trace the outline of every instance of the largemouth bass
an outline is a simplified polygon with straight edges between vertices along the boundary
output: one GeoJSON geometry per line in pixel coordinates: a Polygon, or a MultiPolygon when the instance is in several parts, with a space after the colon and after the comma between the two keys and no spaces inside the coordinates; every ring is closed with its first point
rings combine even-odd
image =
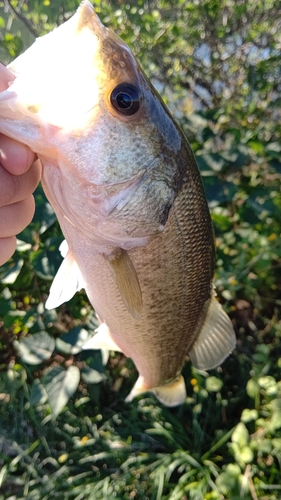
{"type": "Polygon", "coordinates": [[[164,405],[173,406],[185,401],[186,391],[181,369],[187,354],[198,369],[210,369],[220,364],[235,346],[235,335],[229,318],[215,297],[213,282],[215,255],[213,228],[199,171],[189,144],[155,90],[147,79],[126,44],[102,24],[88,1],[83,1],[73,17],[52,32],[40,38],[8,67],[12,74],[10,87],[0,94],[0,131],[28,145],[39,157],[43,166],[42,182],[45,193],[55,211],[66,240],[62,249],[64,260],[54,280],[46,306],[53,308],[70,299],[83,286],[101,322],[98,332],[85,347],[115,349],[132,358],[140,376],[126,401],[130,401],[137,395],[150,390],[164,405]]]}

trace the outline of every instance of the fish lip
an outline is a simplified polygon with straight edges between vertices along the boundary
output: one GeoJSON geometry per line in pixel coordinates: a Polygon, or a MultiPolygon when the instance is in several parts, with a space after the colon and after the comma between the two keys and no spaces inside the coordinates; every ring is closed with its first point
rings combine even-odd
{"type": "Polygon", "coordinates": [[[107,29],[102,23],[99,17],[96,13],[94,9],[92,4],[87,0],[82,0],[82,1],[78,8],[76,12],[77,18],[77,30],[82,29],[89,24],[94,25],[95,30],[92,28],[96,36],[106,35],[107,29]]]}

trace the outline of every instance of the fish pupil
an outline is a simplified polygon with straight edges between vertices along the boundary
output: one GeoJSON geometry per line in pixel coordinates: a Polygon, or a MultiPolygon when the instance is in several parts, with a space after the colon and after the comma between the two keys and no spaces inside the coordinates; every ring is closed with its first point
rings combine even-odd
{"type": "Polygon", "coordinates": [[[117,85],[112,92],[110,97],[111,103],[115,110],[122,114],[126,116],[130,116],[134,114],[139,110],[140,106],[140,94],[139,89],[135,86],[129,83],[122,83],[117,85]]]}
{"type": "Polygon", "coordinates": [[[124,109],[128,109],[129,108],[132,106],[132,100],[131,98],[128,94],[124,93],[119,93],[117,96],[116,100],[119,107],[124,109]]]}

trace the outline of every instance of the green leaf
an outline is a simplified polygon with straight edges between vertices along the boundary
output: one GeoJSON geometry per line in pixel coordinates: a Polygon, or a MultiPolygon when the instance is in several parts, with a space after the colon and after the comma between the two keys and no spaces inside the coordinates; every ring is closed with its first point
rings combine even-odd
{"type": "Polygon", "coordinates": [[[237,189],[233,183],[222,181],[214,175],[209,175],[203,177],[206,194],[208,202],[210,207],[215,207],[223,202],[232,200],[237,189]]]}
{"type": "Polygon", "coordinates": [[[247,384],[246,389],[246,391],[249,397],[253,398],[251,399],[256,399],[260,392],[259,386],[258,386],[257,382],[256,382],[252,379],[250,379],[247,384]]]}
{"type": "Polygon", "coordinates": [[[257,141],[249,141],[248,144],[253,150],[260,154],[263,154],[264,152],[264,146],[261,142],[257,141]]]}
{"type": "Polygon", "coordinates": [[[257,420],[258,416],[258,413],[256,409],[247,409],[247,408],[243,410],[241,418],[242,422],[246,423],[255,420],[257,420]]]}
{"type": "Polygon", "coordinates": [[[258,450],[263,453],[267,455],[269,455],[272,451],[272,443],[271,439],[265,439],[267,438],[262,439],[258,439],[258,436],[257,438],[258,450]]]}
{"type": "Polygon", "coordinates": [[[249,438],[249,434],[247,429],[243,422],[240,422],[236,427],[232,435],[232,443],[236,443],[239,447],[241,449],[248,445],[249,438]]]}
{"type": "Polygon", "coordinates": [[[46,251],[42,249],[40,249],[31,254],[31,262],[33,266],[35,272],[40,278],[44,279],[49,280],[53,279],[56,271],[55,267],[52,261],[49,259],[46,251]]]}
{"type": "Polygon", "coordinates": [[[106,378],[105,374],[101,373],[98,371],[89,366],[86,366],[81,368],[81,376],[84,381],[85,382],[89,384],[96,384],[101,382],[106,379],[106,378]]]}
{"type": "Polygon", "coordinates": [[[265,390],[268,395],[274,395],[276,394],[278,390],[277,383],[274,377],[270,376],[263,376],[258,379],[258,385],[265,390]]]}
{"type": "Polygon", "coordinates": [[[31,244],[26,242],[19,239],[17,239],[17,251],[20,252],[25,252],[29,250],[31,250],[32,246],[31,244]]]}
{"type": "Polygon", "coordinates": [[[15,348],[17,349],[22,361],[32,365],[37,365],[50,358],[52,354],[55,347],[55,341],[45,330],[40,332],[26,337],[20,341],[15,341],[14,344],[15,348]]]}
{"type": "Polygon", "coordinates": [[[197,162],[199,167],[201,171],[205,171],[203,170],[218,172],[223,168],[225,164],[225,161],[220,154],[205,154],[197,157],[197,162]]]}
{"type": "Polygon", "coordinates": [[[206,388],[208,392],[218,392],[222,389],[223,385],[223,381],[220,379],[214,376],[211,376],[206,379],[206,388]]]}
{"type": "Polygon", "coordinates": [[[108,359],[108,351],[102,350],[83,350],[80,355],[79,358],[81,361],[85,361],[87,365],[100,373],[104,373],[105,369],[105,364],[107,363],[108,359]]]}
{"type": "Polygon", "coordinates": [[[246,463],[250,463],[253,461],[254,457],[254,456],[253,452],[249,446],[245,446],[240,450],[239,457],[243,463],[244,461],[245,465],[246,463]]]}
{"type": "Polygon", "coordinates": [[[225,469],[225,471],[220,474],[217,478],[216,480],[216,484],[220,492],[226,495],[235,490],[238,486],[238,479],[242,476],[240,468],[238,464],[229,464],[225,469]]]}
{"type": "Polygon", "coordinates": [[[276,448],[280,453],[281,451],[281,438],[273,438],[271,442],[274,448],[276,448]]]}
{"type": "Polygon", "coordinates": [[[59,366],[52,368],[46,373],[42,379],[42,382],[44,386],[48,396],[48,401],[50,405],[52,412],[54,418],[57,417],[67,403],[70,398],[75,392],[78,386],[80,378],[80,374],[79,369],[75,366],[70,366],[66,369],[59,366]]]}
{"type": "Polygon", "coordinates": [[[30,395],[30,399],[29,400],[31,405],[43,404],[47,402],[48,397],[47,393],[43,385],[40,380],[36,378],[33,383],[31,389],[30,395]]]}
{"type": "Polygon", "coordinates": [[[68,332],[62,335],[56,339],[56,346],[58,350],[66,354],[72,354],[74,355],[82,351],[82,347],[92,336],[86,329],[81,326],[77,326],[68,332]]]}
{"type": "Polygon", "coordinates": [[[271,418],[268,424],[268,431],[272,433],[275,433],[277,429],[280,429],[281,425],[281,409],[278,409],[278,408],[274,410],[271,418]]]}
{"type": "Polygon", "coordinates": [[[4,284],[13,284],[16,280],[22,268],[24,261],[23,259],[20,259],[16,261],[10,261],[1,267],[1,282],[4,284]]]}
{"type": "Polygon", "coordinates": [[[38,227],[40,235],[42,234],[54,224],[56,220],[56,216],[52,207],[47,200],[40,183],[35,192],[36,207],[35,214],[33,220],[33,224],[38,227]]]}

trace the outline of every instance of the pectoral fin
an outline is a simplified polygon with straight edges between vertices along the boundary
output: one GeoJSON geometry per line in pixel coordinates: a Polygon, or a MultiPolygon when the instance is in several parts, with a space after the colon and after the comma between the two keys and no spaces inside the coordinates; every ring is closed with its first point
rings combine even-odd
{"type": "Polygon", "coordinates": [[[118,248],[109,256],[104,256],[111,272],[114,277],[124,304],[131,315],[136,319],[140,316],[142,309],[142,294],[137,274],[133,264],[128,254],[125,250],[118,248]]]}
{"type": "Polygon", "coordinates": [[[160,402],[166,406],[171,407],[177,406],[181,404],[185,401],[186,395],[186,391],[184,379],[182,375],[179,375],[176,379],[166,384],[153,388],[149,388],[145,385],[143,377],[139,376],[138,380],[130,393],[125,400],[126,402],[130,402],[137,396],[146,392],[150,392],[154,394],[160,402]]]}
{"type": "Polygon", "coordinates": [[[46,302],[45,307],[48,309],[52,309],[57,307],[63,303],[69,301],[77,291],[84,287],[84,281],[77,264],[71,252],[68,248],[67,242],[64,240],[60,247],[61,254],[65,257],[54,279],[50,289],[50,294],[46,302]]]}
{"type": "Polygon", "coordinates": [[[220,365],[235,347],[236,343],[236,339],[232,324],[229,318],[213,294],[211,299],[206,317],[200,332],[189,353],[192,362],[196,368],[203,370],[208,370],[220,365]]]}

